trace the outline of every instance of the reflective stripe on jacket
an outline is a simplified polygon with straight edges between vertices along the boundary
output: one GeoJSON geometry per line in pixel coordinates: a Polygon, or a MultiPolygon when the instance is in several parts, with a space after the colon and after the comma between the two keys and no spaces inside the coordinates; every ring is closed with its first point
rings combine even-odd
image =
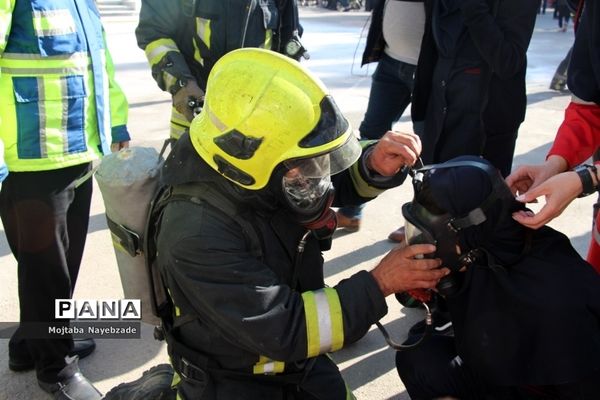
{"type": "Polygon", "coordinates": [[[32,171],[56,169],[88,162],[110,152],[110,143],[130,140],[126,127],[128,107],[124,94],[114,80],[113,62],[107,49],[99,14],[93,0],[0,0],[0,109],[0,136],[4,142],[6,162],[10,171],[32,171]]]}

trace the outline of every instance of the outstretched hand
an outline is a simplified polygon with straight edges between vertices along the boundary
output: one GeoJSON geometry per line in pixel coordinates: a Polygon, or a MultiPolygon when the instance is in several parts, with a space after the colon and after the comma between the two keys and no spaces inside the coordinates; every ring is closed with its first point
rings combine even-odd
{"type": "Polygon", "coordinates": [[[518,201],[525,203],[532,203],[537,202],[539,197],[545,196],[545,204],[536,215],[531,211],[519,211],[513,214],[513,218],[518,222],[527,227],[536,229],[544,225],[560,214],[566,207],[582,191],[581,183],[576,173],[572,172],[560,173],[567,170],[568,166],[566,160],[559,156],[553,154],[542,165],[526,165],[518,168],[506,178],[506,182],[518,201]]]}
{"type": "Polygon", "coordinates": [[[388,131],[378,142],[374,147],[367,161],[368,168],[384,176],[392,176],[399,172],[401,168],[407,165],[412,166],[417,160],[421,152],[421,143],[420,139],[416,134],[388,131]]]}
{"type": "Polygon", "coordinates": [[[513,194],[518,195],[525,193],[531,189],[536,187],[551,177],[561,172],[565,171],[568,167],[567,163],[562,157],[556,156],[550,156],[544,164],[536,165],[523,165],[518,168],[505,179],[513,194]]]}
{"type": "Polygon", "coordinates": [[[450,271],[446,268],[440,268],[441,260],[428,258],[415,258],[421,255],[435,252],[435,246],[427,244],[414,245],[404,246],[400,245],[391,250],[371,272],[372,275],[378,284],[384,296],[413,289],[426,288],[430,289],[435,287],[441,278],[447,275],[450,271]]]}
{"type": "Polygon", "coordinates": [[[545,196],[545,204],[536,215],[530,211],[519,211],[513,214],[513,218],[518,222],[527,227],[537,229],[546,224],[562,213],[565,208],[582,192],[582,184],[576,172],[568,171],[554,176],[524,193],[516,198],[519,202],[528,203],[535,201],[538,197],[545,196]]]}

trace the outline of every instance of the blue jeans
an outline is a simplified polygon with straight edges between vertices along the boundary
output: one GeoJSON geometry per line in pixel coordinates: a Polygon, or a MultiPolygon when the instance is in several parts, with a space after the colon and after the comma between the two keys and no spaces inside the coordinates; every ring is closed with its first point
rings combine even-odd
{"type": "MultiPolygon", "coordinates": [[[[366,112],[359,128],[361,139],[378,139],[391,129],[393,124],[398,121],[407,107],[410,103],[416,66],[393,59],[384,53],[381,58],[373,75],[368,105],[366,112]]],[[[364,205],[341,207],[339,212],[350,218],[361,218],[364,205]]]]}

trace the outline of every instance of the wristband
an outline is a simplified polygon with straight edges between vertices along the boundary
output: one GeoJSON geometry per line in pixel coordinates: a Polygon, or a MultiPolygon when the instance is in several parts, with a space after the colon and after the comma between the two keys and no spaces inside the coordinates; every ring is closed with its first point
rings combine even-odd
{"type": "Polygon", "coordinates": [[[168,89],[169,93],[173,96],[180,90],[187,85],[187,79],[183,78],[181,79],[177,79],[177,81],[168,89]]]}
{"type": "Polygon", "coordinates": [[[597,168],[593,165],[583,164],[574,168],[574,172],[576,172],[580,179],[582,184],[583,189],[581,194],[577,197],[584,197],[593,194],[598,188],[594,184],[593,178],[592,174],[596,174],[597,168]]]}

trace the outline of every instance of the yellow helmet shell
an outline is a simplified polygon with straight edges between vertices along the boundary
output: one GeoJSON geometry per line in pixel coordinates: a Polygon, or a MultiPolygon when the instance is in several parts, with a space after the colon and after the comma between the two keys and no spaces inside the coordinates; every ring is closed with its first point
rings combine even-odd
{"type": "Polygon", "coordinates": [[[193,121],[190,128],[190,137],[196,151],[210,166],[227,178],[246,189],[257,190],[266,186],[276,166],[287,160],[311,157],[331,152],[342,146],[353,136],[348,121],[342,116],[334,102],[327,94],[324,84],[310,72],[296,61],[272,51],[255,48],[243,48],[228,53],[215,64],[208,79],[205,101],[202,111],[193,121]]]}

